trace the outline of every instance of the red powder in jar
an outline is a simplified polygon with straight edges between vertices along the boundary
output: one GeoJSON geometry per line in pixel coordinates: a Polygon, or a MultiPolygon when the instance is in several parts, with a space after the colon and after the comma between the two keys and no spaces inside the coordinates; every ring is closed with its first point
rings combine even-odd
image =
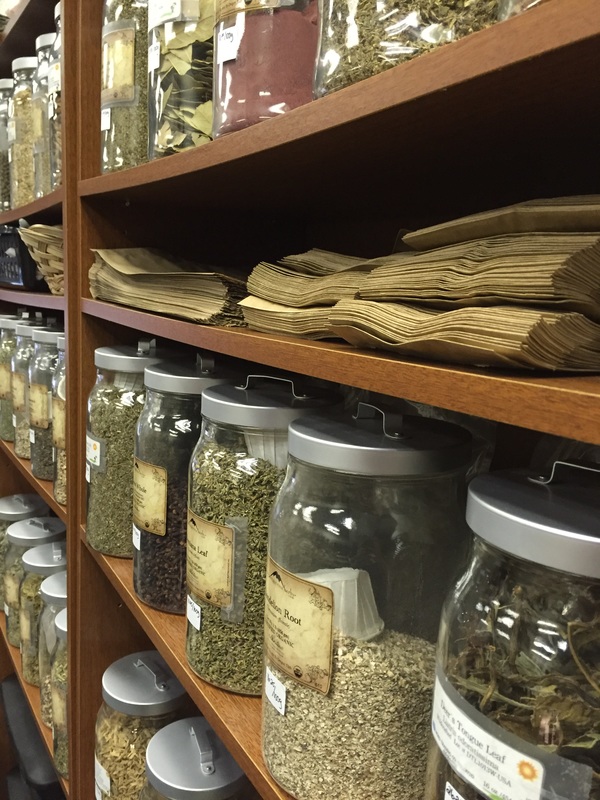
{"type": "Polygon", "coordinates": [[[317,0],[311,0],[303,10],[283,7],[268,11],[245,12],[245,26],[236,58],[216,66],[215,136],[242,129],[265,119],[277,116],[312,100],[312,87],[318,40],[318,15],[317,0]]]}

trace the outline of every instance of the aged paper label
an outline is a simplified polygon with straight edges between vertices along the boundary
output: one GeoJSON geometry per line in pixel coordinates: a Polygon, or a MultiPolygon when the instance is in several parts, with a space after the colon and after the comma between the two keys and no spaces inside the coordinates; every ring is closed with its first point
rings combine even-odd
{"type": "Polygon", "coordinates": [[[58,397],[52,397],[53,444],[56,448],[66,450],[66,401],[58,397]]]}
{"type": "Polygon", "coordinates": [[[136,457],[134,461],[133,476],[133,522],[140,530],[162,536],[166,535],[167,511],[167,472],[165,468],[148,463],[136,457]]]}
{"type": "Polygon", "coordinates": [[[11,377],[10,364],[0,364],[0,398],[3,399],[10,397],[11,393],[11,377]]]}
{"type": "Polygon", "coordinates": [[[21,412],[25,411],[26,397],[26,376],[20,373],[12,373],[12,377],[11,381],[13,401],[13,410],[17,412],[21,412]]]}
{"type": "Polygon", "coordinates": [[[135,102],[136,95],[135,88],[135,28],[132,23],[126,21],[107,25],[103,28],[102,44],[103,48],[101,101],[103,106],[109,106],[122,104],[127,105],[135,102]]]}
{"type": "Polygon", "coordinates": [[[31,383],[29,391],[29,404],[30,422],[31,426],[35,428],[48,429],[49,425],[51,409],[51,393],[48,388],[44,384],[31,383]]]}
{"type": "Polygon", "coordinates": [[[201,518],[188,509],[187,538],[187,585],[196,597],[218,607],[225,608],[232,604],[233,594],[234,550],[234,530],[230,527],[213,523],[201,518]]]}

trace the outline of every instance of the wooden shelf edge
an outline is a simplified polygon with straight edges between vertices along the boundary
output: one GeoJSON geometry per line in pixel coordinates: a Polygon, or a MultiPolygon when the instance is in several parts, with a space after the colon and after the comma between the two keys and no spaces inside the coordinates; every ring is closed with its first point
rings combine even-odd
{"type": "Polygon", "coordinates": [[[36,307],[54,310],[65,311],[66,305],[66,300],[64,296],[60,296],[49,294],[25,291],[18,289],[0,288],[0,301],[12,303],[22,306],[36,307]]]}
{"type": "Polygon", "coordinates": [[[53,212],[58,216],[62,208],[64,193],[63,187],[59,187],[58,189],[43,197],[21,207],[0,213],[0,224],[9,224],[18,222],[19,219],[36,217],[40,215],[50,216],[53,212]]]}
{"type": "Polygon", "coordinates": [[[31,471],[31,461],[19,458],[15,453],[13,444],[0,440],[0,449],[4,451],[15,465],[21,474],[24,476],[31,486],[63,522],[67,523],[67,508],[56,501],[53,494],[53,485],[52,481],[41,480],[34,476],[31,471]]]}

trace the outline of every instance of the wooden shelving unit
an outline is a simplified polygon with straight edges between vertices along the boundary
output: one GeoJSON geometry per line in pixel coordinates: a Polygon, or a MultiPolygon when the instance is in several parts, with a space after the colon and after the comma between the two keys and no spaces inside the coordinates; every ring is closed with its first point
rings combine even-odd
{"type": "MultiPolygon", "coordinates": [[[[22,218],[26,219],[31,223],[37,223],[56,224],[61,222],[62,216],[62,203],[64,193],[62,187],[45,196],[17,209],[14,209],[0,213],[0,224],[5,224],[18,223],[18,220],[22,218]]],[[[0,46],[0,52],[2,52],[2,46],[0,46]]]]}
{"type": "Polygon", "coordinates": [[[31,462],[27,459],[23,459],[16,456],[14,449],[14,445],[0,440],[0,450],[6,454],[11,462],[30,485],[31,489],[37,493],[47,504],[62,521],[67,522],[67,512],[66,507],[58,503],[54,498],[52,481],[45,480],[41,480],[34,476],[31,469],[31,462]]]}
{"type": "Polygon", "coordinates": [[[0,37],[0,77],[11,77],[11,63],[14,58],[35,54],[34,44],[37,36],[52,31],[54,27],[53,13],[55,4],[50,0],[21,0],[15,6],[6,26],[0,37]]]}
{"type": "Polygon", "coordinates": [[[42,293],[25,291],[17,289],[0,288],[0,301],[26,307],[40,308],[64,312],[66,305],[65,297],[42,293]]]}

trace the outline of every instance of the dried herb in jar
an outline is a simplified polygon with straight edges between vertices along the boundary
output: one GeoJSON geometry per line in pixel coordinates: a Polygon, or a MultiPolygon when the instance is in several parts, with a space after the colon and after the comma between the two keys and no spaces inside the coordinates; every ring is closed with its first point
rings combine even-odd
{"type": "Polygon", "coordinates": [[[24,575],[23,565],[19,557],[4,573],[5,612],[6,618],[6,626],[7,638],[10,644],[16,647],[20,646],[20,626],[19,597],[20,585],[24,575]]]}
{"type": "Polygon", "coordinates": [[[11,522],[4,520],[0,520],[0,608],[4,607],[4,580],[3,578],[5,570],[5,559],[9,544],[7,536],[7,529],[11,522]]]}
{"type": "Polygon", "coordinates": [[[15,449],[15,453],[19,458],[30,459],[31,452],[30,431],[29,421],[25,418],[21,418],[17,422],[15,429],[14,445],[15,449]]]}
{"type": "Polygon", "coordinates": [[[54,750],[53,755],[55,766],[60,775],[68,778],[68,722],[67,711],[68,689],[68,652],[66,646],[59,646],[55,654],[51,670],[52,715],[53,745],[54,750]]]}
{"type": "Polygon", "coordinates": [[[54,497],[57,502],[63,505],[67,504],[67,459],[66,450],[62,448],[55,448],[54,484],[53,489],[54,497]]]}
{"type": "Polygon", "coordinates": [[[48,670],[41,682],[40,689],[40,709],[42,722],[48,727],[52,727],[52,700],[51,677],[50,671],[48,670]]]}
{"type": "Polygon", "coordinates": [[[23,87],[14,92],[13,99],[13,118],[16,130],[14,140],[10,146],[11,186],[11,208],[18,208],[35,200],[34,189],[33,157],[34,137],[32,102],[32,88],[23,87]]]}
{"type": "Polygon", "coordinates": [[[54,464],[52,430],[52,423],[50,422],[48,428],[31,428],[30,441],[30,452],[32,473],[37,477],[43,480],[52,480],[54,476],[54,464]]]}
{"type": "Polygon", "coordinates": [[[24,680],[33,686],[39,686],[39,619],[43,604],[39,589],[44,578],[38,574],[31,572],[25,575],[20,588],[20,637],[22,668],[24,680]]]}

